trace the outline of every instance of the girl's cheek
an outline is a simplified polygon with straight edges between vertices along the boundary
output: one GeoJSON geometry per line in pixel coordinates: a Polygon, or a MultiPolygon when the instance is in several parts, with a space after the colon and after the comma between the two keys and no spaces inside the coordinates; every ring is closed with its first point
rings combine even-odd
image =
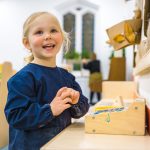
{"type": "Polygon", "coordinates": [[[40,38],[34,38],[33,43],[36,44],[40,44],[42,41],[42,39],[40,38]]]}
{"type": "Polygon", "coordinates": [[[59,35],[56,35],[56,39],[59,41],[63,41],[63,38],[61,34],[57,34],[59,35]]]}

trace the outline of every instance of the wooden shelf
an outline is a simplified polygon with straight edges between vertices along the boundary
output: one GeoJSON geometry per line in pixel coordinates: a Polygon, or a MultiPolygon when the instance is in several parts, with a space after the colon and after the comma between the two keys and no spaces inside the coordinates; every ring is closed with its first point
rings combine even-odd
{"type": "Polygon", "coordinates": [[[136,75],[142,75],[150,73],[150,49],[143,57],[139,62],[134,69],[133,74],[136,75]]]}

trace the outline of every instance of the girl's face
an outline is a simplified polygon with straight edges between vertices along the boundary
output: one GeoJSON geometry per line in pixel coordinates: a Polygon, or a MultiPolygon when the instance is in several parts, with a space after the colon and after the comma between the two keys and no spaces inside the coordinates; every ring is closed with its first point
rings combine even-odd
{"type": "Polygon", "coordinates": [[[32,54],[33,52],[34,59],[43,60],[54,60],[56,59],[56,55],[59,51],[63,41],[63,38],[60,26],[57,20],[54,16],[52,16],[49,14],[43,14],[35,19],[31,24],[29,29],[28,36],[24,41],[24,44],[27,49],[31,50],[32,54]]]}

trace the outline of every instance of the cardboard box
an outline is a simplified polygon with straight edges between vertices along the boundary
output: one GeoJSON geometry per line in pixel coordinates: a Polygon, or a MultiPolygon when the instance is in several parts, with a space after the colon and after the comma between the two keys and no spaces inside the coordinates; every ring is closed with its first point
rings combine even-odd
{"type": "Polygon", "coordinates": [[[111,44],[114,48],[115,50],[119,50],[130,45],[137,44],[139,44],[141,39],[141,35],[142,21],[141,19],[132,19],[130,20],[126,20],[119,23],[111,27],[106,30],[111,44]],[[125,23],[128,23],[130,25],[136,36],[135,41],[135,43],[130,43],[126,38],[123,42],[119,42],[121,43],[115,41],[114,39],[116,35],[120,35],[118,34],[124,35],[124,31],[125,31],[124,27],[125,23]]]}
{"type": "Polygon", "coordinates": [[[103,98],[95,107],[99,106],[103,103],[107,103],[108,105],[108,99],[112,105],[112,101],[116,96],[120,96],[123,98],[124,102],[124,106],[122,110],[120,111],[106,111],[98,113],[90,113],[85,116],[85,132],[88,133],[96,133],[109,134],[138,135],[144,135],[145,133],[145,99],[139,98],[134,98],[136,87],[136,86],[135,82],[119,81],[113,82],[105,81],[102,85],[102,93],[104,97],[103,98]]]}

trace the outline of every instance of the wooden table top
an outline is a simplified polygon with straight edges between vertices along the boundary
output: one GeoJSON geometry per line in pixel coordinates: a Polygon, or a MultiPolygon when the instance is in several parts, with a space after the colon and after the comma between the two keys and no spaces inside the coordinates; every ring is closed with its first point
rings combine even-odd
{"type": "Polygon", "coordinates": [[[41,150],[150,150],[150,137],[149,135],[143,136],[135,136],[121,135],[117,135],[97,134],[89,134],[85,133],[84,128],[84,121],[83,119],[81,120],[81,119],[74,122],[74,123],[69,126],[54,138],[42,147],[41,150]]]}

